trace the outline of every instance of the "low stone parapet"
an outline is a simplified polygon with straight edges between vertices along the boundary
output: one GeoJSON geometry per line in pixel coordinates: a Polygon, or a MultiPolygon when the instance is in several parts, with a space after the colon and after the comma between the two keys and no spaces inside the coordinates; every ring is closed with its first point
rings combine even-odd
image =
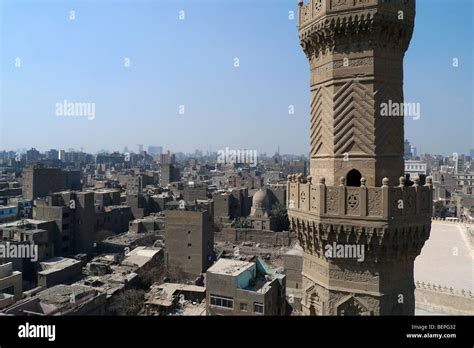
{"type": "Polygon", "coordinates": [[[457,290],[450,287],[427,283],[417,281],[415,293],[416,307],[423,310],[430,312],[454,315],[474,315],[474,295],[472,290],[457,290]]]}

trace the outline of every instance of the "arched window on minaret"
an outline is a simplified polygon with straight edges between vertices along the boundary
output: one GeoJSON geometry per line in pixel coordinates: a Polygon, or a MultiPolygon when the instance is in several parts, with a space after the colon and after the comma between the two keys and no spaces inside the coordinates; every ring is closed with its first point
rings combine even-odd
{"type": "Polygon", "coordinates": [[[346,186],[348,186],[359,187],[361,184],[361,180],[362,176],[360,172],[354,168],[347,173],[346,180],[346,186]]]}

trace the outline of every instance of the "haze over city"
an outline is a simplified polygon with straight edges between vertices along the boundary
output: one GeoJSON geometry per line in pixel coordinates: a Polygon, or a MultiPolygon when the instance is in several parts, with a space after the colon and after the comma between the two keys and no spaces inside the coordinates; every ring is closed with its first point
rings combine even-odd
{"type": "MultiPolygon", "coordinates": [[[[1,122],[0,149],[13,150],[33,148],[44,151],[53,148],[72,148],[94,153],[102,149],[121,151],[126,146],[135,151],[136,144],[160,145],[173,151],[192,152],[196,149],[248,148],[272,154],[280,147],[282,153],[307,154],[309,115],[308,64],[297,40],[297,1],[122,1],[51,1],[3,0],[1,4],[1,122]],[[65,101],[95,103],[95,119],[55,116],[55,104],[65,101]],[[302,135],[297,138],[286,136],[287,132],[302,135]],[[70,20],[70,11],[74,11],[74,19],[70,20]]],[[[445,11],[445,0],[419,0],[412,47],[406,54],[404,80],[405,101],[420,103],[421,119],[405,118],[405,136],[422,153],[468,153],[473,144],[472,61],[472,0],[450,0],[450,11],[445,11]]]]}

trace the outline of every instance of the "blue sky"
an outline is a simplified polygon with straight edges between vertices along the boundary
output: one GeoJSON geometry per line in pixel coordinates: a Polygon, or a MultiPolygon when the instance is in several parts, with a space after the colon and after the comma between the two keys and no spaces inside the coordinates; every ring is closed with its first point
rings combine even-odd
{"type": "MultiPolygon", "coordinates": [[[[37,148],[41,150],[74,148],[94,152],[100,149],[121,150],[126,146],[136,150],[138,144],[161,145],[166,149],[189,152],[199,149],[247,148],[273,154],[279,145],[282,153],[307,154],[309,147],[309,66],[298,42],[297,21],[288,19],[288,12],[297,9],[297,0],[194,0],[184,1],[136,0],[132,1],[0,0],[1,118],[0,149],[37,148]],[[55,104],[64,100],[95,103],[96,115],[94,119],[55,116],[55,104]],[[294,105],[295,115],[288,115],[288,105],[294,105]],[[21,58],[21,67],[15,67],[15,58],[21,58]],[[124,67],[124,58],[130,58],[130,67],[124,67]],[[180,10],[185,11],[185,20],[179,20],[180,10]],[[234,68],[234,58],[239,58],[240,67],[234,68]],[[71,9],[75,11],[75,21],[69,19],[71,9]],[[179,114],[179,105],[184,105],[185,113],[179,114]]],[[[418,0],[415,34],[405,60],[405,102],[421,102],[421,119],[405,119],[406,137],[423,152],[449,154],[454,152],[465,153],[474,146],[473,103],[473,0],[418,0]],[[455,57],[459,59],[459,68],[453,68],[452,62],[455,57]]]]}

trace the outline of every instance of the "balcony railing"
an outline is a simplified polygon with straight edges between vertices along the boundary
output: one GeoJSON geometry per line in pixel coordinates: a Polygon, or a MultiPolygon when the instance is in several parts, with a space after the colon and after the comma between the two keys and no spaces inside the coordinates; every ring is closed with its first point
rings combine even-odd
{"type": "Polygon", "coordinates": [[[288,176],[287,201],[290,216],[295,212],[305,212],[320,216],[335,216],[387,218],[423,215],[431,218],[432,212],[432,180],[429,176],[425,185],[421,186],[417,177],[413,186],[406,186],[405,177],[400,178],[399,186],[391,187],[387,178],[384,179],[381,187],[366,187],[364,178],[361,178],[361,187],[349,187],[345,185],[345,181],[342,177],[339,186],[326,186],[324,177],[320,179],[318,183],[313,183],[311,177],[305,178],[301,174],[288,176]]]}

